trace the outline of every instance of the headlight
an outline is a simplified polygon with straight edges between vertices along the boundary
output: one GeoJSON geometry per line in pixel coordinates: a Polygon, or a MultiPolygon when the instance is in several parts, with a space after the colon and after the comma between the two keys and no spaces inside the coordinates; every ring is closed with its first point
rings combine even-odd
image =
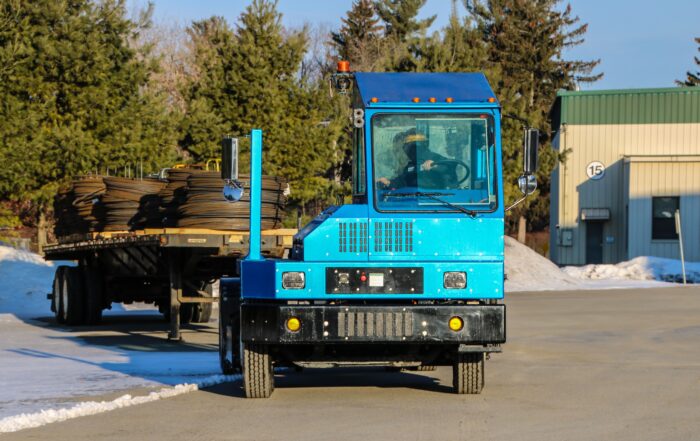
{"type": "Polygon", "coordinates": [[[452,271],[450,272],[445,272],[443,279],[444,284],[444,288],[449,289],[462,289],[466,288],[467,281],[465,272],[460,272],[452,271]]]}
{"type": "Polygon", "coordinates": [[[303,289],[305,286],[305,276],[304,272],[284,272],[282,275],[282,287],[285,289],[303,289]]]}

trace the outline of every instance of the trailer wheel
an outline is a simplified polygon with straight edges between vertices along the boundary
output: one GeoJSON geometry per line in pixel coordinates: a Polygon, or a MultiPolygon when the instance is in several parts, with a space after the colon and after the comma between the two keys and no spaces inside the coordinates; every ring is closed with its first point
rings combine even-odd
{"type": "Polygon", "coordinates": [[[484,353],[457,353],[453,366],[453,386],[455,394],[480,394],[484,385],[484,353]]]}
{"type": "MultiPolygon", "coordinates": [[[[207,323],[210,321],[212,313],[212,303],[199,303],[193,304],[193,308],[192,323],[207,323]]],[[[208,294],[207,298],[213,296],[213,284],[207,283],[202,290],[208,294]]]]}
{"type": "Polygon", "coordinates": [[[259,344],[245,343],[243,346],[243,379],[245,394],[247,398],[269,398],[274,390],[274,374],[268,346],[259,344]]]}
{"type": "Polygon", "coordinates": [[[79,267],[68,267],[65,271],[63,279],[63,286],[61,299],[62,303],[63,317],[64,322],[69,325],[78,325],[82,324],[84,319],[83,315],[85,298],[84,291],[84,287],[82,277],[82,269],[79,267]]]}
{"type": "Polygon", "coordinates": [[[220,300],[219,313],[219,356],[222,373],[226,375],[230,375],[241,371],[240,360],[240,345],[239,326],[238,311],[234,311],[234,306],[225,306],[223,296],[220,300]]]}
{"type": "Polygon", "coordinates": [[[55,272],[53,284],[52,295],[51,309],[54,313],[57,323],[64,323],[63,301],[62,303],[65,273],[69,266],[58,266],[55,272]]]}
{"type": "Polygon", "coordinates": [[[89,325],[96,325],[100,323],[102,319],[104,288],[104,277],[102,271],[96,268],[86,267],[83,269],[85,282],[85,323],[89,325]]]}

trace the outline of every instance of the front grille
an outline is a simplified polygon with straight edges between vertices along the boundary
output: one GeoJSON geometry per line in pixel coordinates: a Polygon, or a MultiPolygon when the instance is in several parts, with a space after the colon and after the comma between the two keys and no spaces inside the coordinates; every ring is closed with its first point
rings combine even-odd
{"type": "Polygon", "coordinates": [[[374,252],[413,252],[413,223],[400,221],[393,222],[389,221],[376,221],[374,224],[374,252]]]}
{"type": "Polygon", "coordinates": [[[363,222],[339,222],[339,227],[338,236],[339,240],[338,245],[338,251],[341,253],[349,252],[356,253],[362,253],[367,252],[368,243],[367,224],[363,222]]]}
{"type": "Polygon", "coordinates": [[[338,337],[375,337],[380,338],[403,337],[409,337],[413,335],[413,317],[412,313],[408,311],[394,312],[369,312],[348,311],[338,313],[338,337]]]}

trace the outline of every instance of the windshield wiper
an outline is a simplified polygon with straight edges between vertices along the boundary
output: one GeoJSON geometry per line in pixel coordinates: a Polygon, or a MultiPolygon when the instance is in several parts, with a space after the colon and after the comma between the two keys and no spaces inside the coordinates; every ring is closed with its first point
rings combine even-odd
{"type": "Polygon", "coordinates": [[[468,215],[472,217],[476,217],[477,213],[476,211],[470,210],[463,207],[444,200],[437,196],[453,196],[453,193],[443,193],[435,192],[437,193],[417,192],[410,192],[408,193],[385,193],[383,197],[426,197],[441,203],[444,205],[459,211],[468,215]]]}

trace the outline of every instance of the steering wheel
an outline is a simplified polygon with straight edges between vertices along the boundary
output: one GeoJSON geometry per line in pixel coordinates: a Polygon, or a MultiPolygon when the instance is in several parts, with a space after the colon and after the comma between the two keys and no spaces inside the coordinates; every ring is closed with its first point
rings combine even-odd
{"type": "Polygon", "coordinates": [[[470,167],[465,163],[459,160],[453,159],[443,159],[445,160],[433,161],[431,169],[427,171],[432,171],[435,167],[440,166],[455,166],[455,175],[457,166],[461,166],[464,169],[465,173],[464,177],[457,182],[456,185],[460,185],[470,177],[470,167]]]}

